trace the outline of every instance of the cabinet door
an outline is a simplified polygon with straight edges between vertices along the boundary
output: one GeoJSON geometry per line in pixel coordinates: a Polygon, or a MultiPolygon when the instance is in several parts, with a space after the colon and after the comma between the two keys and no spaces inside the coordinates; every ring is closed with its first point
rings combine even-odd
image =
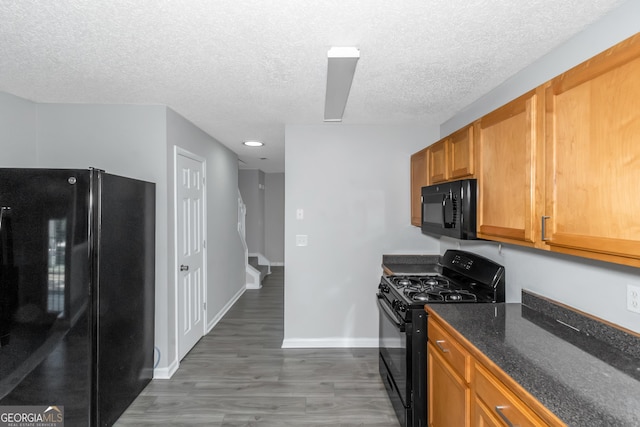
{"type": "Polygon", "coordinates": [[[441,182],[447,181],[449,177],[447,166],[448,150],[447,140],[443,139],[428,147],[428,160],[429,180],[429,184],[435,184],[441,182]]]}
{"type": "Polygon", "coordinates": [[[477,427],[500,427],[502,426],[499,420],[497,420],[491,412],[481,400],[476,396],[474,400],[473,411],[473,417],[474,421],[473,425],[477,427]]]}
{"type": "Polygon", "coordinates": [[[449,149],[448,169],[449,171],[449,179],[454,180],[473,177],[474,171],[474,155],[473,126],[469,126],[453,133],[448,139],[449,149]]]}
{"type": "MultiPolygon", "coordinates": [[[[474,379],[473,386],[477,399],[481,400],[486,406],[489,411],[480,411],[481,418],[489,425],[496,425],[494,421],[501,420],[497,425],[512,426],[517,425],[523,427],[542,427],[548,425],[536,415],[528,408],[526,404],[510,391],[495,377],[481,366],[476,364],[474,370],[474,379]]],[[[477,409],[477,402],[473,409],[477,409]]]]}
{"type": "Polygon", "coordinates": [[[640,175],[640,35],[636,35],[552,80],[545,93],[546,117],[546,208],[546,242],[554,250],[636,266],[640,266],[640,198],[637,193],[640,175]]]}
{"type": "Polygon", "coordinates": [[[458,426],[462,427],[470,425],[470,389],[466,383],[440,355],[439,351],[430,341],[427,345],[428,377],[428,423],[430,427],[445,427],[458,426]]]}
{"type": "Polygon", "coordinates": [[[422,209],[421,200],[421,187],[428,185],[427,164],[427,149],[424,149],[411,156],[411,164],[410,162],[411,171],[411,224],[415,226],[421,226],[421,213],[422,209]]]}
{"type": "Polygon", "coordinates": [[[538,171],[537,161],[542,157],[543,146],[538,140],[538,135],[542,130],[542,107],[539,103],[541,89],[537,91],[531,91],[480,119],[475,125],[475,129],[478,165],[478,236],[482,238],[532,246],[539,240],[537,215],[542,209],[542,189],[537,177],[543,173],[538,171]]]}

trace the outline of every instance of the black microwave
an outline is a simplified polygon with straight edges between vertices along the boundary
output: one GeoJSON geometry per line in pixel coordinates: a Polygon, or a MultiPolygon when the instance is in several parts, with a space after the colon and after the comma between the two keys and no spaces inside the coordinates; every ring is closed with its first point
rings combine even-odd
{"type": "Polygon", "coordinates": [[[446,236],[464,240],[476,238],[477,181],[473,179],[467,179],[422,187],[421,193],[422,203],[422,216],[421,227],[422,233],[435,236],[446,236]]]}

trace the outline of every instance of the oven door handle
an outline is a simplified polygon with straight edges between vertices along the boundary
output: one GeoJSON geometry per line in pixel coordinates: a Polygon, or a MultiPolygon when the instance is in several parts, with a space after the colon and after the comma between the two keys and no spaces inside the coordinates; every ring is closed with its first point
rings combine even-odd
{"type": "Polygon", "coordinates": [[[401,332],[405,332],[405,322],[398,318],[392,310],[388,306],[386,303],[381,302],[382,297],[378,295],[378,305],[384,313],[401,332]]]}

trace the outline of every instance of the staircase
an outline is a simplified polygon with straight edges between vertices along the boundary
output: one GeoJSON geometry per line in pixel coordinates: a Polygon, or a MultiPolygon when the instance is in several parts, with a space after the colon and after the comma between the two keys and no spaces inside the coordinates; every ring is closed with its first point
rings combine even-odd
{"type": "Polygon", "coordinates": [[[238,232],[244,249],[245,259],[245,273],[246,289],[260,289],[262,286],[262,281],[267,275],[271,273],[270,262],[263,256],[259,254],[250,256],[246,242],[246,230],[245,226],[246,206],[243,201],[239,189],[238,192],[238,232]]]}
{"type": "MultiPolygon", "coordinates": [[[[271,273],[270,265],[268,263],[264,264],[260,264],[260,257],[256,256],[248,256],[248,262],[249,266],[256,270],[258,273],[257,279],[260,284],[259,289],[261,286],[262,280],[271,273]]],[[[246,287],[250,288],[249,286],[246,287]]]]}

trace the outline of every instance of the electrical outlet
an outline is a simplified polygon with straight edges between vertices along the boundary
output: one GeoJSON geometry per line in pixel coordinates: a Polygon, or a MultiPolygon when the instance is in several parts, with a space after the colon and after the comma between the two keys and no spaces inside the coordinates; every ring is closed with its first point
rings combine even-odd
{"type": "Polygon", "coordinates": [[[640,286],[627,285],[627,309],[632,312],[640,313],[640,286]]]}
{"type": "Polygon", "coordinates": [[[298,208],[296,211],[296,218],[297,220],[301,220],[304,219],[304,210],[302,208],[298,208]]]}

